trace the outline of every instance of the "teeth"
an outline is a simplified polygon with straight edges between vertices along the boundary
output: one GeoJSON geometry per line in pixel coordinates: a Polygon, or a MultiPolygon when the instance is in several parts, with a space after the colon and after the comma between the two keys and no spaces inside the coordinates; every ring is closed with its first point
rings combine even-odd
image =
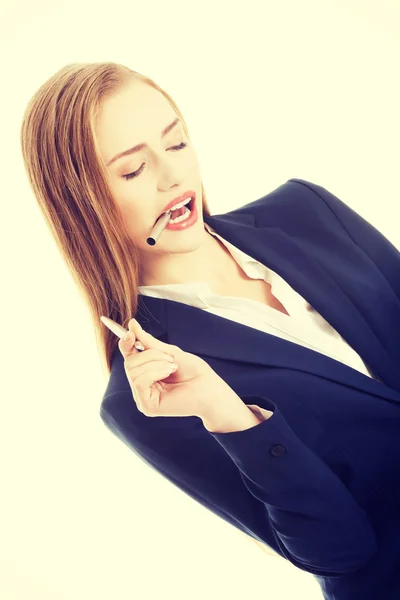
{"type": "Polygon", "coordinates": [[[193,199],[191,198],[189,198],[184,201],[175,205],[171,208],[168,210],[174,211],[172,210],[177,210],[177,209],[182,207],[187,204],[193,199]]]}
{"type": "Polygon", "coordinates": [[[186,210],[184,214],[174,219],[169,220],[169,224],[171,224],[178,223],[187,219],[188,219],[191,212],[190,209],[186,208],[186,210]]]}

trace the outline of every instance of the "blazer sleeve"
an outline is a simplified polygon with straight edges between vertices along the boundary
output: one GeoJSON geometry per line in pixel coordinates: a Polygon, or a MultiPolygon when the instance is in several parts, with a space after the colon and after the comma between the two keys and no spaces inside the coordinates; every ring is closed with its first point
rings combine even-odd
{"type": "Polygon", "coordinates": [[[100,415],[105,425],[143,461],[200,504],[241,531],[267,545],[300,569],[321,577],[339,577],[362,568],[373,558],[377,549],[375,534],[365,513],[336,474],[295,435],[274,403],[262,396],[243,396],[244,403],[265,406],[274,413],[269,419],[247,430],[224,433],[209,433],[197,417],[175,418],[148,418],[138,410],[130,392],[117,392],[103,399],[100,415]]]}
{"type": "Polygon", "coordinates": [[[300,440],[286,422],[277,405],[269,399],[259,396],[241,396],[246,405],[268,404],[267,408],[274,413],[269,419],[251,428],[241,431],[222,433],[208,432],[224,448],[239,470],[244,484],[254,497],[264,504],[278,545],[283,555],[293,564],[299,568],[315,575],[337,577],[359,570],[373,558],[377,550],[377,543],[374,531],[364,510],[360,507],[344,484],[329,467],[300,440]]]}
{"type": "Polygon", "coordinates": [[[370,223],[333,194],[321,186],[299,179],[291,179],[290,181],[311,191],[315,197],[325,203],[345,231],[359,248],[365,253],[376,266],[385,278],[394,291],[400,301],[400,252],[391,242],[370,223]]]}

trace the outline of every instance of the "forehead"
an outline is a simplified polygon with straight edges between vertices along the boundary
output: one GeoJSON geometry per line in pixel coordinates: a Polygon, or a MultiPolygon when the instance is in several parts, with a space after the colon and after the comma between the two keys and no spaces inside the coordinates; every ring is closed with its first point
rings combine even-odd
{"type": "Polygon", "coordinates": [[[152,138],[159,139],[161,130],[176,117],[175,111],[161,92],[141,82],[134,82],[128,84],[104,100],[100,109],[96,125],[96,134],[102,151],[108,154],[104,158],[123,150],[128,147],[142,142],[146,142],[152,138]]]}

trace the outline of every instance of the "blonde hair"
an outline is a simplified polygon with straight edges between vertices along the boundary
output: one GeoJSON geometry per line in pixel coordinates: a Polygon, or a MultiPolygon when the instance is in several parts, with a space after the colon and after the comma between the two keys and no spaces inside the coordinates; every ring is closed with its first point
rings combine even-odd
{"type": "MultiPolygon", "coordinates": [[[[122,217],[114,202],[107,181],[107,170],[96,142],[95,124],[103,99],[131,81],[141,81],[162,93],[182,121],[185,133],[190,140],[186,123],[177,105],[168,94],[149,78],[118,63],[74,63],[61,68],[37,90],[26,107],[21,128],[21,143],[23,159],[31,187],[41,210],[59,249],[89,309],[94,327],[97,347],[108,376],[111,372],[111,359],[119,340],[100,320],[101,315],[107,316],[127,328],[129,320],[137,314],[140,267],[138,253],[134,242],[130,237],[122,217]]],[[[204,189],[202,184],[203,214],[210,215],[204,189]]]]}
{"type": "MultiPolygon", "coordinates": [[[[103,100],[131,81],[141,81],[162,93],[182,121],[186,136],[190,139],[186,123],[177,105],[166,91],[149,78],[118,63],[74,63],[65,66],[48,79],[35,93],[25,109],[21,129],[21,145],[24,164],[34,196],[59,249],[90,311],[103,367],[109,376],[111,372],[111,359],[119,340],[100,320],[101,315],[107,316],[127,328],[129,320],[137,314],[138,290],[140,270],[138,251],[128,232],[121,214],[115,204],[108,185],[106,167],[96,142],[95,123],[103,100]]],[[[211,215],[202,183],[202,202],[204,215],[211,215]]],[[[246,534],[245,535],[267,553],[273,552],[246,534]]]]}

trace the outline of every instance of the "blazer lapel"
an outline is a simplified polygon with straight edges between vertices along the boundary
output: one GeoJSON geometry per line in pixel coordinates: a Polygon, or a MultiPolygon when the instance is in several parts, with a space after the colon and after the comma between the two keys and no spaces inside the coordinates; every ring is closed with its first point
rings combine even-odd
{"type": "MultiPolygon", "coordinates": [[[[140,324],[154,336],[187,351],[207,358],[298,370],[302,370],[399,403],[400,381],[399,373],[382,344],[359,309],[360,302],[367,302],[369,289],[363,290],[362,279],[359,285],[358,306],[350,299],[345,290],[329,273],[304,246],[279,228],[256,225],[253,213],[233,212],[219,216],[203,215],[203,220],[225,239],[277,273],[291,285],[316,311],[322,315],[361,357],[376,376],[385,381],[386,385],[367,377],[358,371],[338,361],[299,345],[185,304],[139,295],[139,309],[136,317],[140,324]],[[140,315],[153,315],[150,320],[140,315]]],[[[397,316],[400,323],[400,311],[397,316]]]]}

